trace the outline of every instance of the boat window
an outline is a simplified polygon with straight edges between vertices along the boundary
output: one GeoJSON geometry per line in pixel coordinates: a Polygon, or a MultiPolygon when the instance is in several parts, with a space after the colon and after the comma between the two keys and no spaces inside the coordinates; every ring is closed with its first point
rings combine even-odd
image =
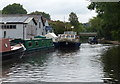
{"type": "Polygon", "coordinates": [[[4,46],[7,48],[8,46],[5,42],[4,46]]]}
{"type": "Polygon", "coordinates": [[[74,35],[71,35],[71,38],[74,38],[74,35]]]}
{"type": "Polygon", "coordinates": [[[38,46],[38,41],[35,42],[36,46],[38,46]]]}
{"type": "Polygon", "coordinates": [[[76,36],[76,39],[79,39],[79,36],[76,36]]]}
{"type": "Polygon", "coordinates": [[[72,36],[68,35],[67,34],[66,38],[70,38],[72,36]]]}
{"type": "Polygon", "coordinates": [[[30,43],[29,41],[28,46],[30,46],[31,48],[32,44],[31,41],[30,43]]]}
{"type": "Polygon", "coordinates": [[[37,46],[39,45],[37,40],[35,43],[36,47],[37,46]]]}

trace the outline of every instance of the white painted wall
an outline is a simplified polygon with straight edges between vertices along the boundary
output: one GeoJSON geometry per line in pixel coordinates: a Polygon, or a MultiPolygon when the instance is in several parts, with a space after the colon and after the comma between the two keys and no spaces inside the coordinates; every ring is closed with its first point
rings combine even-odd
{"type": "Polygon", "coordinates": [[[23,38],[23,24],[10,24],[12,25],[16,25],[16,29],[1,29],[2,33],[2,39],[4,36],[4,31],[6,31],[6,38],[23,38]]]}
{"type": "Polygon", "coordinates": [[[33,20],[32,20],[27,24],[10,24],[12,25],[16,25],[16,29],[1,29],[0,27],[0,38],[3,38],[4,36],[4,31],[6,31],[6,38],[18,38],[25,39],[34,38],[32,37],[35,36],[40,35],[46,35],[45,25],[44,27],[41,19],[41,15],[38,19],[39,19],[37,25],[34,24],[33,20]],[[33,36],[30,35],[27,34],[30,32],[32,32],[33,35],[33,36]],[[24,30],[24,35],[23,32],[23,28],[24,30]]]}
{"type": "Polygon", "coordinates": [[[37,25],[37,35],[45,35],[46,34],[45,27],[45,25],[44,27],[41,19],[41,15],[38,19],[39,19],[37,25]]]}
{"type": "MultiPolygon", "coordinates": [[[[18,38],[25,39],[34,38],[32,37],[37,36],[37,30],[36,29],[37,27],[33,21],[32,19],[28,24],[10,24],[11,25],[16,25],[16,29],[1,29],[0,27],[0,30],[2,33],[1,37],[3,38],[4,36],[4,31],[6,31],[6,38],[18,38]],[[24,28],[24,32],[23,30],[24,28]],[[23,33],[24,33],[24,34],[23,35],[23,33]],[[29,36],[29,34],[30,34],[30,35],[29,36]]],[[[6,23],[6,25],[7,25],[7,24],[6,23]]],[[[8,25],[9,25],[9,24],[8,24],[8,25]]]]}
{"type": "Polygon", "coordinates": [[[34,36],[37,36],[37,25],[35,25],[35,23],[33,21],[32,19],[26,26],[25,29],[25,36],[26,34],[25,39],[34,38],[34,36]]]}

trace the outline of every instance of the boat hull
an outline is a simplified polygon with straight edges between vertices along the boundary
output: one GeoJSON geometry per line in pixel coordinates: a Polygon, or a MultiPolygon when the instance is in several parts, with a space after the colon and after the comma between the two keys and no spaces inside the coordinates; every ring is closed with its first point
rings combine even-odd
{"type": "Polygon", "coordinates": [[[2,61],[3,61],[15,58],[20,58],[23,54],[24,56],[24,48],[22,47],[16,50],[13,50],[5,52],[0,53],[1,55],[0,56],[2,57],[2,61]]]}
{"type": "Polygon", "coordinates": [[[52,39],[48,39],[44,38],[40,39],[39,38],[37,39],[24,40],[18,39],[16,39],[12,42],[17,43],[22,43],[26,49],[25,51],[25,55],[26,54],[34,52],[38,52],[36,51],[40,52],[39,51],[51,50],[49,49],[53,50],[54,48],[53,42],[52,39]]]}
{"type": "Polygon", "coordinates": [[[82,43],[76,42],[58,42],[53,44],[55,44],[55,47],[62,48],[79,48],[81,44],[82,43]]]}

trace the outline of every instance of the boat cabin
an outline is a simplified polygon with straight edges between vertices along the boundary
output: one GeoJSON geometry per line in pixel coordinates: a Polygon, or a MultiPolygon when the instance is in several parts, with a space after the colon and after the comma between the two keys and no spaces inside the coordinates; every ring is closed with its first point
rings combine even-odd
{"type": "Polygon", "coordinates": [[[10,42],[8,38],[3,38],[1,39],[0,40],[0,45],[1,43],[0,48],[0,52],[4,52],[12,50],[11,49],[10,42]]]}
{"type": "Polygon", "coordinates": [[[57,36],[60,38],[64,38],[73,39],[80,38],[76,35],[69,35],[65,34],[61,34],[57,36]]]}
{"type": "Polygon", "coordinates": [[[65,32],[63,33],[65,34],[59,34],[58,37],[61,38],[74,39],[78,39],[79,37],[76,32],[71,31],[67,31],[65,32]]]}

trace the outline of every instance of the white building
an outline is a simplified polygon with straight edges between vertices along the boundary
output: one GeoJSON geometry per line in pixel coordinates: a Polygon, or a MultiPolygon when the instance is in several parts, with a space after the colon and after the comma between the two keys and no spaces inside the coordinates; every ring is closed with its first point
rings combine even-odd
{"type": "Polygon", "coordinates": [[[33,38],[35,36],[41,35],[45,35],[46,33],[44,21],[43,21],[41,16],[39,15],[2,15],[4,16],[0,17],[0,30],[2,34],[0,37],[3,38],[17,38],[26,39],[33,38]]]}
{"type": "Polygon", "coordinates": [[[26,15],[30,17],[34,17],[34,18],[37,23],[37,35],[45,35],[47,33],[46,30],[46,25],[42,16],[40,15],[26,15]]]}

